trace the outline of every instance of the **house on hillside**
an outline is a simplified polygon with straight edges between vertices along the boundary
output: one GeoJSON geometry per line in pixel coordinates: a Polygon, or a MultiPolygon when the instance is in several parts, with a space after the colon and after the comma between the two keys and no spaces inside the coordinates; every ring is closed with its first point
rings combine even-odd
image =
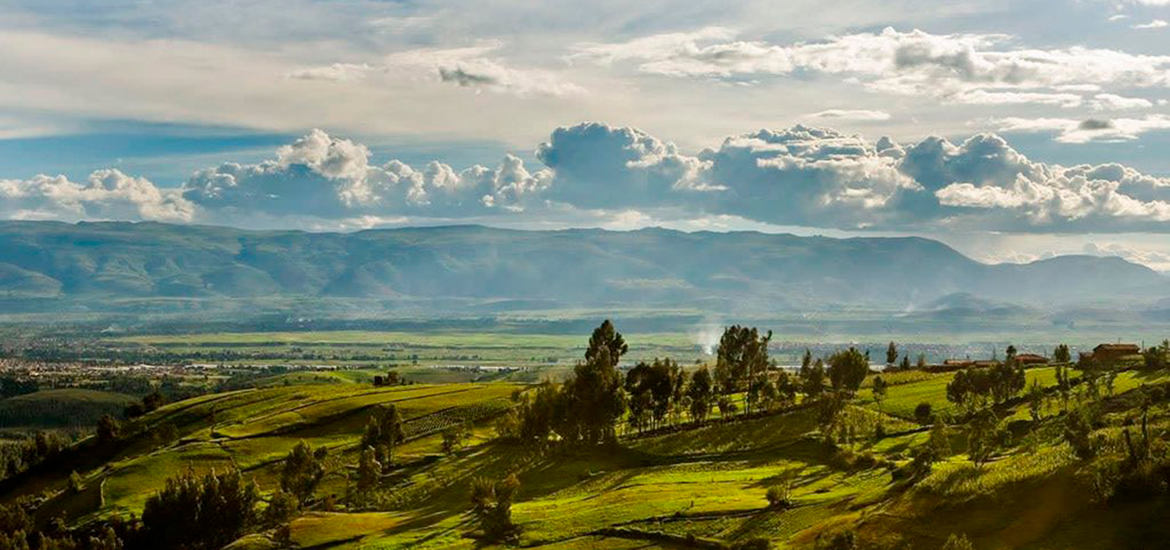
{"type": "Polygon", "coordinates": [[[1098,345],[1093,349],[1092,356],[1093,359],[1103,364],[1115,363],[1126,357],[1136,355],[1140,355],[1141,351],[1140,346],[1133,344],[1108,343],[1098,345]]]}
{"type": "Polygon", "coordinates": [[[1044,365],[1049,363],[1049,358],[1037,354],[1025,353],[1014,356],[1017,363],[1027,366],[1032,365],[1044,365]]]}

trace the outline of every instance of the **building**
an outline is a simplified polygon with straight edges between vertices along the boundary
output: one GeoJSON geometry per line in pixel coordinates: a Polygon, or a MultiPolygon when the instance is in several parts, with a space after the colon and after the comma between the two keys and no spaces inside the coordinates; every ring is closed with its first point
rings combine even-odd
{"type": "Polygon", "coordinates": [[[1015,355],[1016,362],[1022,365],[1044,365],[1049,363],[1049,358],[1040,355],[1028,353],[1015,355]]]}
{"type": "Polygon", "coordinates": [[[1092,358],[1100,363],[1106,364],[1115,363],[1126,357],[1140,355],[1141,351],[1140,346],[1133,344],[1107,343],[1098,345],[1093,349],[1092,358]]]}

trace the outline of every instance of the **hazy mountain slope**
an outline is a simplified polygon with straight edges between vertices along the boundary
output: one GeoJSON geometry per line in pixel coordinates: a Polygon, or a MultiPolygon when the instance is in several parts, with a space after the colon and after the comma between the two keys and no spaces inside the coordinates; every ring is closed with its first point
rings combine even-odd
{"type": "Polygon", "coordinates": [[[982,298],[1045,304],[1167,295],[1168,279],[1149,269],[1117,258],[1064,257],[1023,265],[986,265],[973,261],[941,243],[921,238],[831,238],[753,233],[687,233],[658,229],[624,232],[595,230],[519,231],[470,226],[375,230],[352,233],[261,232],[215,227],[115,223],[0,222],[0,290],[8,300],[50,297],[92,305],[105,301],[153,298],[197,298],[207,300],[268,297],[361,298],[418,303],[456,299],[470,304],[504,300],[522,300],[570,307],[621,304],[627,306],[725,308],[765,312],[779,308],[925,304],[944,296],[963,292],[982,298]]]}

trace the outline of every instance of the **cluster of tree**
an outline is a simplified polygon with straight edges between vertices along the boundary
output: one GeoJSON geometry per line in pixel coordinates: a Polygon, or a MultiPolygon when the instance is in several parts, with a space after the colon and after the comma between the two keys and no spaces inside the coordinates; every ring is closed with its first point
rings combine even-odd
{"type": "Polygon", "coordinates": [[[362,440],[363,449],[369,449],[378,463],[386,469],[392,467],[395,447],[405,441],[404,422],[400,412],[394,404],[384,404],[375,407],[366,427],[362,440]]]}
{"type": "Polygon", "coordinates": [[[33,518],[34,503],[28,497],[12,503],[0,505],[0,550],[123,550],[136,547],[127,546],[123,542],[136,526],[114,518],[106,522],[96,523],[83,530],[69,532],[60,520],[55,520],[43,527],[38,527],[33,518]]]}
{"type": "Polygon", "coordinates": [[[658,427],[667,422],[671,413],[683,410],[682,403],[686,395],[685,391],[688,378],[685,371],[674,361],[669,359],[656,359],[651,363],[639,363],[625,374],[624,389],[629,398],[629,421],[631,426],[640,430],[647,427],[658,427]]]}
{"type": "Polygon", "coordinates": [[[1153,346],[1143,351],[1143,365],[1146,370],[1161,370],[1166,368],[1170,363],[1170,339],[1162,341],[1158,346],[1153,346]]]}
{"type": "Polygon", "coordinates": [[[26,377],[9,376],[0,377],[0,397],[6,398],[33,393],[39,390],[39,385],[34,379],[26,377]]]}
{"type": "Polygon", "coordinates": [[[772,334],[761,335],[757,329],[738,326],[727,327],[721,340],[714,370],[703,366],[690,375],[672,359],[660,359],[639,363],[623,375],[617,366],[629,347],[608,319],[593,331],[583,362],[578,363],[566,381],[559,386],[545,382],[535,390],[516,397],[517,407],[496,426],[501,434],[537,447],[547,446],[552,435],[571,445],[598,445],[615,441],[621,420],[628,418],[629,427],[636,430],[660,427],[672,422],[680,422],[686,413],[694,421],[703,422],[716,406],[725,417],[739,410],[732,398],[742,394],[745,398],[745,413],[758,412],[793,403],[801,384],[790,375],[776,368],[769,359],[767,347],[772,334]]]}
{"type": "Polygon", "coordinates": [[[0,427],[8,428],[33,426],[44,427],[80,428],[91,427],[106,415],[121,416],[124,411],[126,399],[94,400],[44,397],[44,398],[23,398],[18,400],[0,401],[0,427]]]}
{"type": "Polygon", "coordinates": [[[390,386],[404,385],[408,383],[405,377],[401,376],[399,372],[395,370],[390,370],[384,375],[376,375],[373,379],[373,384],[375,387],[390,386]]]}
{"type": "Polygon", "coordinates": [[[80,432],[68,434],[58,431],[39,431],[31,435],[5,444],[0,446],[0,478],[14,476],[41,462],[56,456],[71,445],[81,436],[80,432]]]}
{"type": "Polygon", "coordinates": [[[166,404],[167,400],[161,392],[155,390],[146,395],[140,403],[134,403],[126,407],[123,414],[125,418],[132,419],[150,413],[166,404]]]}
{"type": "Polygon", "coordinates": [[[946,388],[947,399],[958,406],[967,413],[971,414],[990,405],[998,405],[1017,395],[1025,388],[1026,378],[1023,366],[1018,364],[1014,359],[985,368],[965,369],[957,372],[946,388]]]}
{"type": "Polygon", "coordinates": [[[328,450],[325,446],[321,446],[314,450],[306,442],[302,441],[292,448],[283,461],[280,473],[280,488],[282,492],[294,497],[298,506],[304,505],[312,498],[314,491],[326,474],[326,459],[328,455],[328,450]]]}
{"type": "Polygon", "coordinates": [[[193,550],[213,550],[221,548],[237,539],[250,527],[257,523],[258,489],[254,483],[244,480],[239,471],[232,470],[219,474],[213,472],[201,477],[190,470],[174,478],[168,479],[165,488],[148,499],[143,510],[141,530],[135,538],[139,548],[185,548],[193,550]]]}

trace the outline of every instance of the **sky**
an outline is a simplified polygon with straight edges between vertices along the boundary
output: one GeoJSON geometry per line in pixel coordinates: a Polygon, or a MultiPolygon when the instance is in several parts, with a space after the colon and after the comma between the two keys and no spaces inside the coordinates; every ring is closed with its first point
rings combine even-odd
{"type": "Polygon", "coordinates": [[[156,221],[324,231],[460,223],[526,228],[600,227],[614,229],[752,230],[836,236],[915,235],[939,239],[982,261],[1027,262],[1057,254],[1118,255],[1166,272],[1170,266],[1170,0],[766,1],[577,1],[203,0],[0,0],[0,219],[156,221]]]}

